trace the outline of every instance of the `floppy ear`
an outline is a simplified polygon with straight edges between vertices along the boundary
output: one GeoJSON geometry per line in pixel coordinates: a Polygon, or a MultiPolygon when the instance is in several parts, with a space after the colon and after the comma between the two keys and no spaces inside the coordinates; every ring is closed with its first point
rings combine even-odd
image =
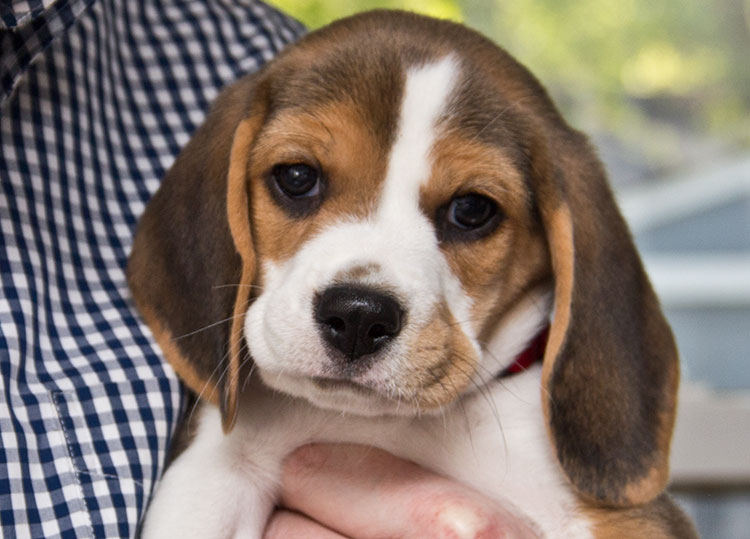
{"type": "Polygon", "coordinates": [[[232,427],[236,413],[239,371],[246,354],[242,345],[244,312],[247,308],[250,286],[255,276],[255,264],[249,223],[246,175],[249,149],[262,117],[257,104],[257,78],[250,75],[222,92],[202,125],[179,155],[146,208],[138,226],[128,265],[128,280],[136,303],[167,359],[188,387],[198,395],[220,406],[225,432],[232,427]]]}
{"type": "Polygon", "coordinates": [[[669,446],[674,422],[678,379],[677,354],[673,336],[645,273],[624,220],[619,213],[599,161],[583,136],[567,129],[552,135],[533,150],[534,188],[548,240],[555,281],[555,307],[543,368],[543,400],[549,433],[564,472],[581,495],[593,503],[616,506],[645,503],[656,497],[665,487],[668,477],[669,446]]]}

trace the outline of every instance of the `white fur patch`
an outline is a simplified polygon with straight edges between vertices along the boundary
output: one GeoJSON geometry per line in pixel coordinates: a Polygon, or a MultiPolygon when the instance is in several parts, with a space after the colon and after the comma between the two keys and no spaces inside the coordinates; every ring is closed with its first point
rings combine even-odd
{"type": "Polygon", "coordinates": [[[450,55],[438,61],[409,71],[406,78],[404,98],[402,103],[399,121],[399,130],[390,157],[383,191],[376,220],[394,227],[400,227],[402,234],[421,224],[413,221],[415,216],[422,217],[418,207],[420,187],[428,181],[431,168],[429,154],[436,137],[436,124],[445,110],[449,96],[455,84],[459,69],[455,59],[450,55]]]}
{"type": "Polygon", "coordinates": [[[483,386],[490,374],[500,373],[513,364],[518,355],[527,347],[532,339],[549,323],[553,294],[549,286],[541,286],[526,294],[503,318],[490,336],[480,357],[480,363],[475,375],[475,386],[483,386]]]}
{"type": "Polygon", "coordinates": [[[149,510],[143,532],[143,539],[178,537],[182,539],[242,537],[258,539],[278,494],[281,462],[292,450],[311,442],[333,442],[356,443],[377,447],[467,485],[493,499],[515,514],[526,517],[537,526],[542,537],[586,539],[592,537],[589,521],[578,511],[578,502],[560,468],[545,430],[540,395],[541,366],[535,366],[525,372],[488,386],[484,393],[465,396],[461,407],[452,407],[442,416],[366,418],[319,409],[300,399],[288,398],[260,387],[252,387],[241,396],[240,411],[234,430],[223,437],[219,410],[209,405],[204,409],[195,440],[166,472],[149,510]]]}

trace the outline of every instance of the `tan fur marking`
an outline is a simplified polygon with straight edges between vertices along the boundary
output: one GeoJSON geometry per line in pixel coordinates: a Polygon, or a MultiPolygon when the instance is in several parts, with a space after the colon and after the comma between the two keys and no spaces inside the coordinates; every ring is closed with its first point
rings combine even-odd
{"type": "MultiPolygon", "coordinates": [[[[639,481],[628,484],[624,490],[624,495],[626,499],[636,501],[652,499],[655,495],[663,490],[668,480],[669,474],[669,469],[668,462],[660,462],[658,466],[650,469],[648,475],[639,481]]],[[[667,452],[663,453],[666,461],[667,452]]]]}
{"type": "Polygon", "coordinates": [[[620,515],[614,515],[612,510],[603,512],[597,512],[592,520],[594,521],[594,529],[593,534],[596,539],[622,539],[626,537],[643,537],[651,539],[667,539],[674,536],[666,533],[664,529],[656,522],[646,521],[640,518],[624,518],[620,515]]]}
{"type": "Polygon", "coordinates": [[[592,524],[592,533],[596,539],[621,539],[625,537],[641,537],[651,539],[667,539],[677,537],[684,539],[698,538],[697,534],[691,523],[681,512],[667,495],[663,494],[649,503],[631,508],[617,509],[583,506],[580,510],[592,524]]]}
{"type": "Polygon", "coordinates": [[[449,133],[439,139],[433,149],[433,167],[430,182],[421,188],[420,201],[423,211],[431,217],[454,196],[474,192],[482,194],[495,200],[504,216],[496,231],[478,241],[443,243],[441,247],[454,275],[460,279],[464,290],[472,300],[472,320],[478,333],[489,331],[500,313],[506,312],[529,287],[550,277],[549,258],[542,228],[531,215],[529,195],[522,176],[502,149],[473,140],[468,140],[454,133],[449,133]]]}
{"type": "Polygon", "coordinates": [[[528,193],[524,185],[524,180],[512,161],[501,148],[465,138],[457,134],[449,132],[441,136],[435,143],[431,152],[431,158],[433,163],[430,182],[421,189],[422,206],[426,210],[434,209],[448,200],[454,195],[473,191],[494,198],[508,215],[520,219],[529,219],[528,210],[528,193]]]}
{"type": "MultiPolygon", "coordinates": [[[[662,408],[659,414],[661,427],[658,433],[659,439],[659,459],[655,466],[641,482],[627,487],[625,492],[627,498],[636,501],[650,499],[658,492],[664,489],[668,483],[670,471],[669,466],[669,460],[673,430],[676,417],[677,399],[680,376],[680,371],[676,361],[667,374],[667,380],[662,389],[663,393],[662,408]]],[[[649,316],[659,315],[659,310],[649,312],[649,316]]],[[[662,343],[663,348],[668,350],[671,345],[662,343]]]]}
{"type": "Polygon", "coordinates": [[[256,247],[259,257],[277,262],[285,260],[292,256],[304,242],[323,227],[343,218],[360,218],[369,214],[374,208],[385,173],[387,151],[368,128],[361,112],[351,105],[337,103],[304,112],[296,111],[282,113],[263,128],[258,144],[252,149],[251,166],[251,204],[256,233],[256,247]],[[299,218],[292,218],[274,200],[269,191],[264,177],[275,164],[301,162],[321,167],[326,183],[324,199],[320,208],[311,216],[299,218]]]}
{"type": "Polygon", "coordinates": [[[224,393],[226,411],[222,419],[222,425],[225,432],[230,431],[236,418],[239,387],[241,347],[243,335],[244,316],[248,306],[251,287],[255,274],[255,258],[251,236],[246,174],[251,145],[261,122],[261,115],[257,114],[241,121],[235,132],[231,150],[228,174],[227,205],[227,213],[231,234],[236,248],[242,260],[242,272],[233,311],[233,317],[230,332],[229,361],[226,377],[226,387],[224,393]]]}
{"type": "Polygon", "coordinates": [[[474,375],[478,359],[465,334],[460,328],[446,304],[442,303],[436,309],[434,315],[428,324],[415,334],[409,345],[410,349],[408,369],[402,374],[405,392],[413,394],[418,405],[423,408],[435,408],[452,402],[465,390],[474,375]]]}
{"type": "Polygon", "coordinates": [[[553,211],[547,227],[553,269],[555,276],[555,299],[554,303],[555,313],[551,326],[543,364],[542,377],[542,398],[546,424],[550,425],[549,399],[546,393],[558,353],[564,342],[570,320],[573,288],[574,270],[573,235],[572,222],[568,207],[564,205],[553,211]]]}
{"type": "Polygon", "coordinates": [[[261,120],[258,115],[242,120],[236,129],[230,155],[230,161],[228,173],[227,206],[227,215],[231,232],[235,246],[242,259],[244,264],[254,265],[254,259],[252,239],[249,224],[249,211],[246,180],[246,173],[249,151],[255,135],[260,126],[261,120]]]}

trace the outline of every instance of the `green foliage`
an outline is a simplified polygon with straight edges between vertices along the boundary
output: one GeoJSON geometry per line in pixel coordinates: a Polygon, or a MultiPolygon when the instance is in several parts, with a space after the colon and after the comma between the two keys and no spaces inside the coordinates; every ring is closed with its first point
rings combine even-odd
{"type": "Polygon", "coordinates": [[[617,122],[648,101],[657,100],[677,108],[684,106],[684,118],[695,128],[708,126],[720,129],[732,128],[725,121],[746,114],[750,104],[750,34],[744,10],[749,8],[750,2],[739,0],[581,0],[571,1],[549,0],[466,0],[466,20],[470,25],[480,26],[554,87],[556,93],[562,93],[584,110],[589,107],[596,108],[596,114],[617,122]]]}
{"type": "Polygon", "coordinates": [[[750,144],[750,0],[356,0],[273,0],[274,4],[313,28],[350,14],[374,8],[406,9],[466,23],[493,38],[532,70],[546,84],[576,122],[590,128],[594,123],[607,130],[622,130],[625,125],[636,131],[651,128],[655,111],[662,128],[669,123],[701,132],[716,134],[750,144]]]}
{"type": "Polygon", "coordinates": [[[315,0],[271,0],[271,3],[277,6],[284,11],[294,16],[309,27],[314,29],[340,18],[360,12],[373,9],[402,9],[421,13],[440,18],[445,18],[458,21],[462,20],[462,12],[456,0],[315,0]]]}

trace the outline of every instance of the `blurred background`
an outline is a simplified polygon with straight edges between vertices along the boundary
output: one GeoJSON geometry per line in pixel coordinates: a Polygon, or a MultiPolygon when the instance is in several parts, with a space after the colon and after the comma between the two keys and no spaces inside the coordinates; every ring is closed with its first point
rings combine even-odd
{"type": "Polygon", "coordinates": [[[527,66],[546,85],[571,124],[591,135],[609,171],[619,201],[674,330],[681,351],[683,374],[678,422],[673,445],[671,490],[706,538],[750,538],[750,216],[750,0],[270,0],[312,29],[352,13],[375,8],[401,8],[462,22],[488,35],[527,66]]]}

